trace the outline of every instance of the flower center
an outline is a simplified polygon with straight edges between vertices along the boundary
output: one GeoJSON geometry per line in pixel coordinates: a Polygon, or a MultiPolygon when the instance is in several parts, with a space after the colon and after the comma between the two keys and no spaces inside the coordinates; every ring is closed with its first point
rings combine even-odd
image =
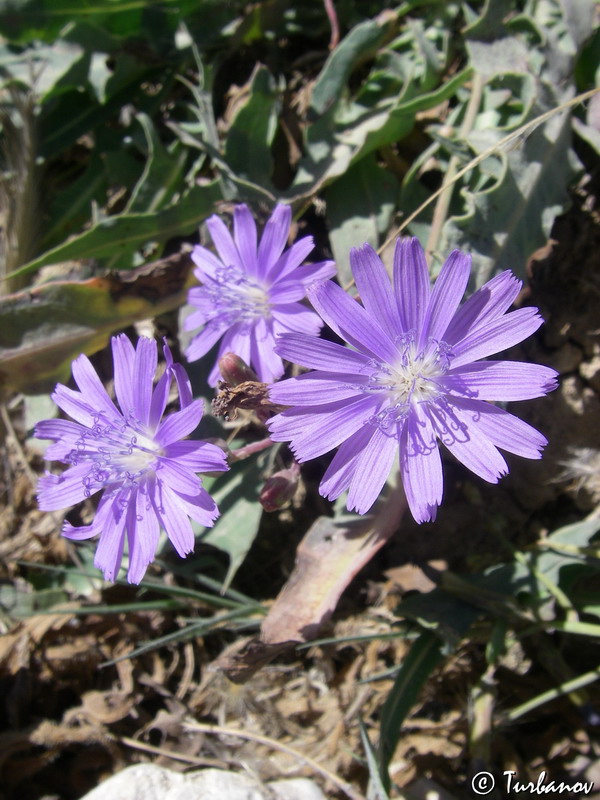
{"type": "Polygon", "coordinates": [[[364,389],[371,392],[381,392],[388,401],[382,409],[369,420],[372,424],[376,424],[384,431],[389,431],[395,424],[404,420],[414,404],[430,401],[440,396],[441,392],[435,379],[448,372],[452,355],[450,346],[445,342],[431,339],[421,348],[417,348],[415,331],[411,331],[398,339],[398,358],[394,364],[371,361],[369,377],[364,389]]]}
{"type": "Polygon", "coordinates": [[[83,432],[68,459],[72,465],[90,463],[90,471],[82,478],[85,488],[85,495],[89,496],[100,488],[112,484],[138,484],[143,475],[156,466],[158,458],[164,454],[162,448],[144,432],[141,423],[130,413],[119,422],[109,421],[101,414],[95,414],[93,427],[83,432]]]}
{"type": "Polygon", "coordinates": [[[213,281],[202,286],[201,293],[210,300],[216,312],[221,316],[226,315],[229,319],[231,324],[238,322],[251,323],[258,318],[268,318],[271,314],[271,305],[268,290],[263,286],[250,280],[247,275],[232,267],[218,270],[213,281]]]}

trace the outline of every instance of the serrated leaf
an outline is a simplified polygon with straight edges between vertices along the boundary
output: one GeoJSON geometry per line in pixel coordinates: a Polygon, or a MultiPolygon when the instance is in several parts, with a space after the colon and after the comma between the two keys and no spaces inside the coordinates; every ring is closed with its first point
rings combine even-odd
{"type": "MultiPolygon", "coordinates": [[[[469,173],[452,189],[450,215],[434,241],[429,238],[432,207],[409,229],[427,243],[440,263],[455,248],[473,253],[473,286],[482,285],[498,271],[509,268],[524,278],[528,256],[547,241],[554,220],[568,202],[568,187],[580,165],[571,147],[569,122],[566,114],[558,114],[508,149],[497,152],[495,160],[502,163],[493,181],[485,173],[493,162],[488,158],[473,172],[469,173]]],[[[466,42],[469,55],[480,76],[487,81],[473,126],[465,141],[477,156],[503,139],[506,132],[570,99],[574,92],[573,67],[576,48],[563,18],[564,6],[554,0],[545,4],[532,4],[536,15],[509,20],[503,30],[496,30],[498,19],[494,20],[496,39],[490,42],[483,37],[466,42]],[[545,46],[532,46],[535,41],[545,46]]],[[[410,211],[418,207],[423,199],[423,186],[417,190],[417,163],[403,183],[402,207],[410,211]]],[[[443,148],[435,153],[441,172],[445,170],[448,162],[443,148]]],[[[460,119],[464,118],[469,97],[465,97],[460,119]]]]}
{"type": "Polygon", "coordinates": [[[315,192],[346,172],[352,164],[379,148],[403,138],[413,129],[416,113],[435,107],[452,96],[472,76],[472,70],[467,68],[450,79],[439,88],[406,101],[362,110],[355,109],[356,113],[338,124],[334,122],[334,108],[310,127],[307,134],[307,156],[300,160],[297,174],[292,185],[285,195],[288,200],[293,201],[315,192]]]}

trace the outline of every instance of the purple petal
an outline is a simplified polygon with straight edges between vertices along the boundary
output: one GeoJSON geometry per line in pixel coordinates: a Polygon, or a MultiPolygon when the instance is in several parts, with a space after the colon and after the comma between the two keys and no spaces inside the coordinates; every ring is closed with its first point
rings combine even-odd
{"type": "Polygon", "coordinates": [[[281,204],[276,206],[263,231],[258,249],[258,275],[266,276],[281,254],[286,244],[289,234],[292,216],[291,206],[281,204]]]}
{"type": "Polygon", "coordinates": [[[102,533],[109,515],[112,504],[112,497],[105,493],[99,502],[93,522],[89,525],[85,526],[74,526],[66,520],[63,524],[62,535],[68,539],[80,541],[85,540],[102,533]]]}
{"type": "Polygon", "coordinates": [[[542,449],[546,446],[547,440],[541,433],[527,423],[506,411],[497,407],[481,401],[462,398],[453,398],[452,403],[463,410],[470,418],[469,427],[473,425],[479,428],[486,437],[497,447],[525,458],[540,459],[542,449]]]}
{"type": "Polygon", "coordinates": [[[217,275],[223,270],[225,266],[211,251],[200,245],[196,245],[191,252],[191,258],[196,266],[194,273],[201,283],[209,282],[216,279],[217,275]]]}
{"type": "Polygon", "coordinates": [[[283,360],[274,352],[275,340],[271,330],[269,330],[269,325],[264,318],[258,318],[255,323],[251,337],[251,354],[250,361],[260,381],[269,383],[281,377],[284,372],[283,360]]]}
{"type": "Polygon", "coordinates": [[[359,303],[349,297],[343,289],[329,280],[311,287],[308,291],[308,295],[315,309],[330,327],[341,337],[360,350],[389,363],[394,363],[398,357],[398,349],[389,337],[378,324],[359,303]]]}
{"type": "Polygon", "coordinates": [[[215,502],[209,494],[202,488],[197,496],[191,497],[177,493],[177,503],[180,505],[187,515],[204,527],[212,527],[215,519],[219,517],[219,511],[215,502]]]}
{"type": "Polygon", "coordinates": [[[114,581],[118,573],[122,559],[125,537],[125,527],[128,515],[127,511],[132,500],[130,489],[120,491],[107,505],[107,515],[97,548],[94,560],[94,565],[103,571],[105,580],[114,581]]]}
{"type": "Polygon", "coordinates": [[[328,499],[333,500],[349,487],[358,462],[364,449],[373,435],[375,428],[367,423],[342,443],[337,451],[324,475],[319,487],[320,494],[328,499]]]}
{"type": "Polygon", "coordinates": [[[93,409],[97,413],[102,413],[111,419],[120,418],[121,416],[114,405],[87,356],[82,354],[73,361],[72,366],[72,373],[75,380],[87,405],[93,409]]]}
{"type": "Polygon", "coordinates": [[[458,342],[479,327],[504,314],[515,300],[523,284],[508,270],[496,276],[475,292],[455,314],[444,335],[444,340],[451,344],[458,342]]]}
{"type": "Polygon", "coordinates": [[[296,242],[282,254],[268,270],[265,276],[265,281],[269,284],[274,284],[289,277],[296,278],[298,269],[314,248],[313,236],[306,236],[296,242]]]}
{"type": "Polygon", "coordinates": [[[164,447],[191,434],[198,425],[202,416],[203,408],[203,401],[199,399],[184,408],[167,416],[160,425],[154,437],[155,441],[160,445],[164,447]]]}
{"type": "Polygon", "coordinates": [[[206,327],[194,337],[186,349],[186,357],[189,361],[193,361],[197,360],[207,353],[221,337],[230,326],[230,322],[225,319],[217,319],[206,325],[206,327]]]}
{"type": "Polygon", "coordinates": [[[148,425],[153,434],[161,419],[167,404],[169,396],[172,376],[171,371],[167,368],[157,383],[153,390],[148,425]]]}
{"type": "Polygon", "coordinates": [[[313,311],[298,302],[286,304],[280,304],[272,308],[273,328],[275,336],[289,331],[303,333],[312,336],[318,336],[323,326],[323,322],[319,316],[313,311]]]}
{"type": "Polygon", "coordinates": [[[419,523],[427,522],[435,520],[437,509],[442,500],[443,488],[443,476],[441,459],[432,424],[429,418],[419,406],[415,405],[404,426],[401,437],[400,454],[400,466],[403,485],[409,507],[414,518],[419,523]]]}
{"type": "Polygon", "coordinates": [[[444,264],[432,290],[420,335],[420,342],[422,346],[430,339],[438,341],[444,338],[445,332],[456,311],[463,296],[468,282],[471,266],[471,257],[455,249],[444,264]]]}
{"type": "Polygon", "coordinates": [[[157,479],[167,485],[174,491],[180,492],[192,496],[197,495],[201,487],[201,482],[194,472],[174,460],[166,458],[160,458],[156,471],[157,479]]]}
{"type": "Polygon", "coordinates": [[[364,395],[354,400],[340,401],[323,406],[303,408],[299,414],[295,408],[284,412],[268,421],[267,425],[271,431],[271,438],[276,441],[285,441],[291,438],[290,447],[299,461],[306,461],[321,455],[338,446],[364,424],[379,408],[383,399],[370,395],[364,395]]]}
{"type": "Polygon", "coordinates": [[[341,345],[301,334],[285,334],[277,339],[276,352],[284,358],[305,367],[340,373],[360,373],[365,371],[369,364],[370,359],[366,356],[341,345]]]}
{"type": "Polygon", "coordinates": [[[558,372],[542,365],[510,361],[484,361],[466,365],[450,372],[436,380],[437,385],[445,392],[482,400],[503,401],[515,401],[535,398],[543,396],[557,387],[558,372]]]}
{"type": "Polygon", "coordinates": [[[44,420],[37,423],[34,430],[34,434],[36,438],[53,440],[54,444],[48,446],[45,453],[45,460],[66,460],[74,448],[76,444],[88,430],[79,424],[68,420],[56,419],[44,420]]]}
{"type": "Polygon", "coordinates": [[[150,503],[148,492],[154,489],[147,486],[140,486],[130,502],[129,515],[127,522],[129,566],[127,575],[128,583],[138,584],[143,578],[147,568],[154,558],[158,544],[160,528],[156,514],[150,503]]]}
{"type": "Polygon", "coordinates": [[[336,265],[334,261],[328,260],[298,267],[293,273],[293,277],[297,280],[301,281],[305,287],[308,287],[310,284],[323,281],[335,277],[336,273],[336,265]]]}
{"type": "Polygon", "coordinates": [[[134,392],[134,372],[135,350],[129,338],[123,334],[121,334],[112,338],[111,342],[114,368],[114,379],[115,393],[122,413],[125,417],[135,409],[134,392]]]}
{"type": "Polygon", "coordinates": [[[61,510],[80,502],[85,499],[87,487],[84,483],[84,478],[90,473],[90,463],[83,462],[69,468],[59,476],[48,473],[40,478],[38,484],[37,498],[39,507],[42,511],[48,511],[61,510]]]}
{"type": "Polygon", "coordinates": [[[294,405],[309,406],[346,399],[359,395],[361,385],[367,384],[368,378],[364,376],[353,376],[340,380],[340,375],[336,373],[322,372],[313,372],[279,382],[269,388],[269,397],[273,402],[284,405],[294,405]]]}
{"type": "Polygon", "coordinates": [[[175,379],[179,397],[180,409],[190,405],[193,399],[191,384],[186,371],[182,365],[173,363],[171,351],[165,340],[163,351],[166,363],[166,369],[153,390],[149,419],[149,427],[153,433],[162,418],[168,399],[172,380],[175,379]]]}
{"type": "Polygon", "coordinates": [[[171,372],[175,380],[179,397],[180,408],[186,407],[192,403],[193,399],[192,389],[190,380],[184,367],[178,363],[174,363],[170,349],[165,340],[163,351],[166,362],[167,370],[171,372]]]}
{"type": "Polygon", "coordinates": [[[205,222],[222,263],[226,267],[234,267],[243,272],[245,268],[236,246],[226,225],[218,216],[213,215],[205,222]]]}
{"type": "Polygon", "coordinates": [[[420,332],[430,296],[430,279],[423,249],[416,238],[406,238],[397,240],[394,256],[394,274],[393,279],[395,295],[399,311],[401,324],[405,332],[413,330],[420,332]]]}
{"type": "Polygon", "coordinates": [[[149,420],[154,378],[157,367],[157,345],[155,340],[140,336],[136,348],[133,375],[134,397],[134,406],[136,414],[143,425],[147,425],[149,420]]]}
{"type": "Polygon", "coordinates": [[[257,274],[257,233],[255,221],[249,209],[244,203],[236,206],[234,210],[234,240],[241,258],[248,273],[253,276],[257,274]]]}
{"type": "Polygon", "coordinates": [[[393,301],[392,289],[390,278],[381,260],[370,245],[366,244],[359,248],[352,248],[350,252],[350,262],[352,271],[361,300],[369,315],[380,322],[383,328],[391,334],[394,338],[402,332],[397,308],[393,301]]]}
{"type": "Polygon", "coordinates": [[[511,347],[525,339],[537,330],[543,322],[537,308],[527,307],[509,313],[493,320],[489,324],[481,325],[464,339],[453,346],[452,368],[458,367],[502,351],[511,347]]]}
{"type": "Polygon", "coordinates": [[[180,556],[184,557],[194,549],[195,540],[188,516],[177,495],[165,484],[160,483],[152,500],[157,516],[169,539],[180,556]]]}
{"type": "Polygon", "coordinates": [[[229,468],[227,463],[226,456],[222,449],[212,443],[194,440],[185,440],[171,443],[165,447],[165,458],[176,459],[180,465],[196,472],[203,472],[224,471],[229,468]]]}
{"type": "MultiPolygon", "coordinates": [[[[57,384],[54,392],[52,393],[51,398],[56,404],[60,408],[77,422],[83,425],[87,428],[91,428],[95,423],[95,414],[90,405],[83,397],[80,392],[73,390],[61,384],[57,384]]],[[[112,413],[109,419],[113,420],[112,413]]]]}
{"type": "Polygon", "coordinates": [[[376,501],[389,475],[391,469],[395,461],[398,450],[398,442],[395,437],[387,435],[379,428],[375,428],[372,436],[363,449],[356,465],[350,485],[347,506],[348,510],[355,510],[360,514],[365,514],[376,501]]]}
{"type": "MultiPolygon", "coordinates": [[[[198,305],[200,302],[207,307],[195,310],[188,314],[183,321],[183,329],[187,331],[196,330],[204,325],[219,315],[214,306],[214,301],[205,296],[200,299],[195,293],[195,289],[199,287],[194,287],[188,291],[188,304],[192,306],[198,305]]],[[[198,292],[202,292],[202,289],[198,289],[198,292]]]]}
{"type": "Polygon", "coordinates": [[[302,299],[306,293],[306,287],[299,281],[294,278],[290,278],[285,281],[276,282],[269,292],[269,297],[271,304],[276,305],[295,302],[302,299]]]}
{"type": "Polygon", "coordinates": [[[477,425],[472,425],[472,414],[454,402],[454,398],[448,397],[444,404],[438,403],[429,403],[432,420],[438,437],[454,456],[470,470],[488,482],[497,483],[500,478],[508,472],[508,466],[496,447],[477,425]]]}

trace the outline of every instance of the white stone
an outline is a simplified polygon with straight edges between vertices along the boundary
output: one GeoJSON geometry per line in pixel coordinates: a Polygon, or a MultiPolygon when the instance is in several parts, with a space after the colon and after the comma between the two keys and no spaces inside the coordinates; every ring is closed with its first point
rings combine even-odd
{"type": "Polygon", "coordinates": [[[84,796],[80,800],[327,800],[319,787],[309,779],[301,778],[274,781],[264,784],[248,775],[216,769],[206,769],[184,774],[171,771],[152,764],[140,764],[131,766],[112,776],[84,796]]]}

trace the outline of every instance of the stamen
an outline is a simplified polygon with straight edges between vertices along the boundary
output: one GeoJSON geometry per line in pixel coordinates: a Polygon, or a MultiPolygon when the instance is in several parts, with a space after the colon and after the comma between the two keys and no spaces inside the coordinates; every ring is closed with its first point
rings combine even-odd
{"type": "Polygon", "coordinates": [[[161,448],[146,434],[140,421],[130,412],[118,422],[106,418],[100,413],[92,413],[94,423],[90,429],[82,433],[67,459],[72,465],[89,462],[90,466],[89,472],[82,478],[85,496],[89,497],[100,488],[109,488],[127,483],[132,486],[137,486],[144,475],[155,467],[158,459],[163,453],[161,448]]]}
{"type": "Polygon", "coordinates": [[[358,391],[387,395],[388,403],[383,409],[369,419],[369,423],[376,425],[387,435],[394,435],[397,425],[402,425],[414,403],[436,401],[442,394],[435,380],[448,371],[453,355],[451,347],[447,342],[430,339],[417,353],[416,332],[411,330],[397,338],[398,358],[394,364],[385,363],[372,359],[362,370],[368,378],[365,384],[355,386],[358,391]]]}
{"type": "Polygon", "coordinates": [[[271,314],[271,305],[268,290],[249,279],[247,275],[232,267],[222,268],[216,271],[214,280],[206,283],[199,289],[200,298],[209,300],[213,310],[212,317],[216,316],[230,324],[241,323],[251,324],[255,319],[263,317],[269,318],[271,314]]]}

